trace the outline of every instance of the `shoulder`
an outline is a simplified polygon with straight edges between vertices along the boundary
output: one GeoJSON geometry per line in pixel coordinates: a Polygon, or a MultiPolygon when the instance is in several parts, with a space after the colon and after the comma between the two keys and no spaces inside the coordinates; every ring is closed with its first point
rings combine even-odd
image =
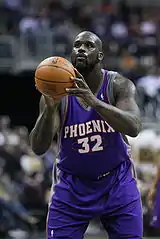
{"type": "Polygon", "coordinates": [[[125,77],[118,73],[117,74],[113,81],[113,86],[114,96],[116,96],[120,94],[123,94],[123,97],[127,96],[131,95],[130,96],[135,94],[136,90],[136,88],[133,82],[129,79],[125,77]]]}
{"type": "Polygon", "coordinates": [[[109,82],[112,81],[112,84],[113,82],[114,86],[121,87],[124,85],[126,85],[126,84],[130,86],[135,87],[132,81],[122,75],[115,71],[107,71],[107,74],[109,82]]]}
{"type": "Polygon", "coordinates": [[[120,86],[125,86],[123,85],[127,86],[126,85],[128,86],[135,87],[134,83],[129,79],[118,73],[117,73],[114,79],[114,85],[117,86],[115,85],[120,86]]]}
{"type": "Polygon", "coordinates": [[[134,97],[135,95],[136,90],[135,86],[132,81],[118,73],[119,72],[113,71],[107,71],[107,77],[108,81],[107,94],[109,98],[112,105],[116,105],[116,102],[118,98],[123,98],[134,97]]]}

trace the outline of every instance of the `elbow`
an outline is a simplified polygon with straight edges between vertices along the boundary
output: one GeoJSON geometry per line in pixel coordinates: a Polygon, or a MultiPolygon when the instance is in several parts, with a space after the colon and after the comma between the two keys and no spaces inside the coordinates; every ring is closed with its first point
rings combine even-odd
{"type": "Polygon", "coordinates": [[[139,122],[135,124],[131,127],[130,128],[130,133],[129,131],[128,136],[133,137],[133,138],[138,136],[141,130],[142,126],[140,120],[139,122]]]}
{"type": "Polygon", "coordinates": [[[47,152],[48,148],[47,149],[35,144],[31,142],[30,143],[31,148],[35,155],[36,154],[38,156],[42,156],[43,155],[47,152]]]}
{"type": "Polygon", "coordinates": [[[36,153],[37,156],[41,156],[45,154],[46,152],[46,150],[42,150],[37,148],[33,148],[31,145],[31,148],[35,155],[36,153]]]}
{"type": "Polygon", "coordinates": [[[34,142],[33,137],[32,139],[32,134],[30,134],[29,139],[29,143],[31,148],[35,155],[36,154],[38,156],[43,156],[41,155],[45,154],[48,149],[47,147],[47,149],[43,147],[42,146],[41,144],[34,142]]]}
{"type": "Polygon", "coordinates": [[[134,130],[133,130],[129,132],[128,135],[129,136],[134,138],[138,136],[139,132],[140,131],[134,130]]]}

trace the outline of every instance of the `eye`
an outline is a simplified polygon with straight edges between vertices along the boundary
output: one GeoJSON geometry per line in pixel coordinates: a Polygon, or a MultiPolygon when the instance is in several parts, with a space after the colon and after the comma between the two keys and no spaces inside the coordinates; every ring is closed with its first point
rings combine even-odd
{"type": "Polygon", "coordinates": [[[94,48],[94,46],[91,42],[87,42],[86,45],[88,48],[94,48]]]}
{"type": "Polygon", "coordinates": [[[79,48],[81,46],[80,42],[75,42],[74,45],[75,48],[79,48]]]}

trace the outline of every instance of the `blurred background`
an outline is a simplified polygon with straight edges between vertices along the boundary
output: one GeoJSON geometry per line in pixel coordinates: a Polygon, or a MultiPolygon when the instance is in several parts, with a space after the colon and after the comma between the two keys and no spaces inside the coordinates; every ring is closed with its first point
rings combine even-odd
{"type": "MultiPolygon", "coordinates": [[[[160,46],[160,0],[155,0],[84,0],[0,0],[0,79],[1,83],[0,92],[0,238],[39,238],[44,238],[45,224],[49,194],[52,178],[52,170],[57,149],[56,137],[51,148],[41,159],[33,154],[28,143],[28,136],[38,115],[38,104],[40,95],[34,85],[34,72],[36,67],[44,58],[55,55],[61,56],[69,59],[72,45],[72,41],[76,34],[83,30],[93,31],[103,40],[104,46],[105,58],[103,63],[105,68],[111,70],[116,70],[133,81],[137,87],[137,101],[141,110],[141,114],[143,125],[142,133],[135,139],[128,138],[131,144],[138,175],[138,185],[142,195],[144,220],[144,231],[146,237],[155,236],[154,230],[150,225],[152,213],[148,207],[146,197],[156,170],[156,166],[160,161],[160,46]]],[[[103,230],[98,221],[93,220],[85,235],[99,239],[103,237],[103,230]]]]}

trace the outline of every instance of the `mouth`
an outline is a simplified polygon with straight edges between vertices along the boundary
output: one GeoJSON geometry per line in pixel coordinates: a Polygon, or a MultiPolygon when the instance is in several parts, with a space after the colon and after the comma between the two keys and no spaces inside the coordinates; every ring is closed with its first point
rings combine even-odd
{"type": "Polygon", "coordinates": [[[76,60],[76,61],[81,62],[83,62],[87,60],[86,56],[84,55],[77,55],[76,60]]]}
{"type": "Polygon", "coordinates": [[[82,57],[77,57],[76,60],[78,62],[82,62],[86,61],[86,58],[82,57]]]}
{"type": "Polygon", "coordinates": [[[86,55],[84,54],[77,54],[76,58],[79,59],[86,59],[86,55]]]}

